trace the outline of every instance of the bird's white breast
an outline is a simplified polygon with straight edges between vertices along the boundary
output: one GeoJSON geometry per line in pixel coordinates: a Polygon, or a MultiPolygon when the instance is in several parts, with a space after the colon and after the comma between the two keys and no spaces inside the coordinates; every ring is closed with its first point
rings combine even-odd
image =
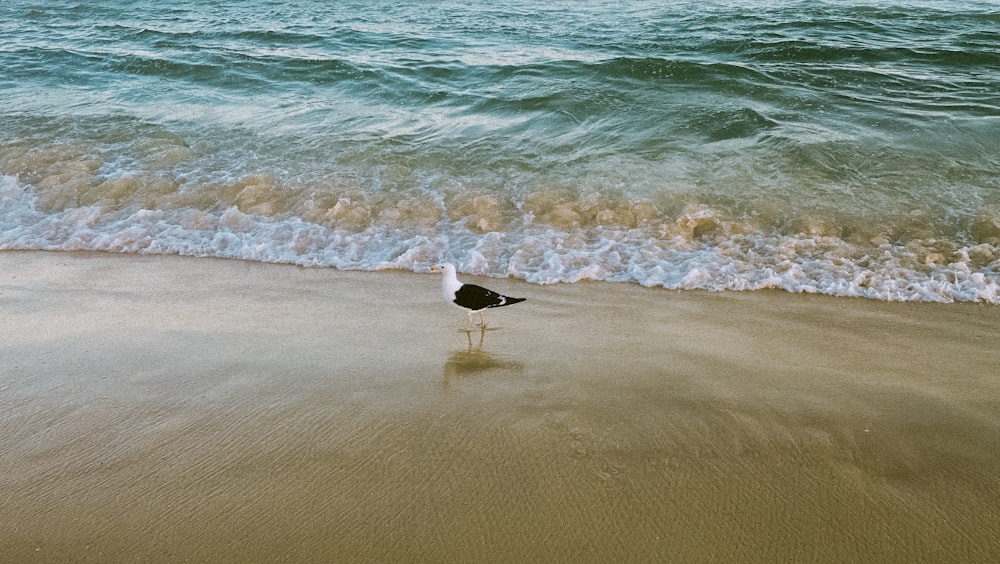
{"type": "Polygon", "coordinates": [[[442,281],[442,293],[445,300],[449,302],[453,302],[456,296],[456,292],[461,288],[462,284],[457,278],[456,274],[453,268],[446,268],[442,281]]]}

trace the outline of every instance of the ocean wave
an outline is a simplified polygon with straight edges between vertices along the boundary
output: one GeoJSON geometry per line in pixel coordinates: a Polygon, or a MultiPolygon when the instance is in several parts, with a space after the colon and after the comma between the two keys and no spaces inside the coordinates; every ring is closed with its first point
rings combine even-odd
{"type": "Polygon", "coordinates": [[[751,223],[708,208],[688,208],[674,218],[663,217],[649,203],[593,203],[588,224],[581,224],[581,209],[551,201],[522,203],[522,214],[512,220],[519,228],[489,229],[501,206],[490,197],[475,198],[448,210],[429,200],[400,200],[376,213],[344,197],[325,211],[325,221],[310,221],[297,216],[267,213],[265,201],[255,211],[242,211],[239,205],[201,209],[190,207],[108,209],[99,202],[44,210],[38,190],[8,176],[0,178],[0,250],[78,250],[216,257],[359,270],[406,269],[419,271],[440,260],[454,261],[462,271],[489,276],[515,276],[536,284],[571,283],[587,280],[634,283],[670,289],[735,290],[771,289],[896,301],[976,301],[1000,304],[1000,215],[980,220],[974,228],[981,242],[964,244],[945,240],[911,240],[905,244],[875,240],[860,246],[815,225],[790,234],[762,231],[751,223]]]}
{"type": "Polygon", "coordinates": [[[445,258],[470,272],[548,283],[592,279],[666,287],[720,290],[775,288],[887,299],[995,301],[1000,209],[996,18],[987,4],[931,1],[905,6],[846,3],[584,3],[562,0],[542,5],[529,2],[468,4],[279,2],[161,3],[72,2],[49,6],[16,1],[0,8],[4,102],[0,115],[0,243],[6,248],[192,254],[343,268],[418,268],[445,258]]]}

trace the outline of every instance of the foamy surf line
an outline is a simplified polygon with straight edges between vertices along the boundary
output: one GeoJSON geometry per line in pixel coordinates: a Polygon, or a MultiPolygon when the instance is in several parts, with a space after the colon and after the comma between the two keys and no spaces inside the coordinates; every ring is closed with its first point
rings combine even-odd
{"type": "Polygon", "coordinates": [[[643,222],[632,228],[597,225],[562,230],[534,221],[533,213],[526,212],[514,229],[484,232],[470,227],[475,218],[452,219],[445,209],[436,224],[374,223],[359,231],[331,226],[295,217],[280,218],[242,211],[235,205],[220,211],[189,208],[105,210],[100,204],[46,211],[39,208],[37,190],[11,176],[0,177],[0,250],[95,251],[225,258],[352,270],[422,270],[434,262],[453,261],[461,272],[495,277],[510,276],[537,284],[573,283],[585,280],[638,283],[644,286],[681,290],[740,291],[770,289],[892,301],[968,302],[1000,303],[1000,249],[990,243],[964,244],[913,240],[904,245],[884,241],[864,249],[839,237],[820,233],[784,234],[750,229],[708,207],[691,208],[669,221],[643,222]]]}

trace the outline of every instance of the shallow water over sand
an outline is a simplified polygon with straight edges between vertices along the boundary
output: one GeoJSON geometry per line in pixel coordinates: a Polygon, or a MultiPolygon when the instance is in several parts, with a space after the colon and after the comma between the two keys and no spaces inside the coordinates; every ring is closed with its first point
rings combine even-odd
{"type": "Polygon", "coordinates": [[[674,293],[625,285],[610,296],[602,282],[538,287],[511,280],[472,280],[530,300],[487,315],[495,331],[464,333],[465,317],[440,301],[437,275],[349,273],[218,260],[68,254],[0,253],[0,289],[3,377],[0,381],[0,483],[11,495],[1,501],[0,551],[12,559],[65,560],[528,561],[843,561],[956,562],[986,561],[999,550],[1000,393],[996,308],[965,304],[898,304],[769,293],[674,293]]]}

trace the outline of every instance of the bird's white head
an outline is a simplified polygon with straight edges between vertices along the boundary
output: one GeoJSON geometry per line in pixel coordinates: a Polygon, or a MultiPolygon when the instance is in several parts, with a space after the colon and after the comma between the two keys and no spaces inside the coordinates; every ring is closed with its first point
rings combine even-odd
{"type": "Polygon", "coordinates": [[[446,300],[453,301],[455,292],[460,288],[462,284],[457,278],[455,265],[449,263],[444,263],[432,266],[429,270],[443,273],[442,286],[446,300]]]}

